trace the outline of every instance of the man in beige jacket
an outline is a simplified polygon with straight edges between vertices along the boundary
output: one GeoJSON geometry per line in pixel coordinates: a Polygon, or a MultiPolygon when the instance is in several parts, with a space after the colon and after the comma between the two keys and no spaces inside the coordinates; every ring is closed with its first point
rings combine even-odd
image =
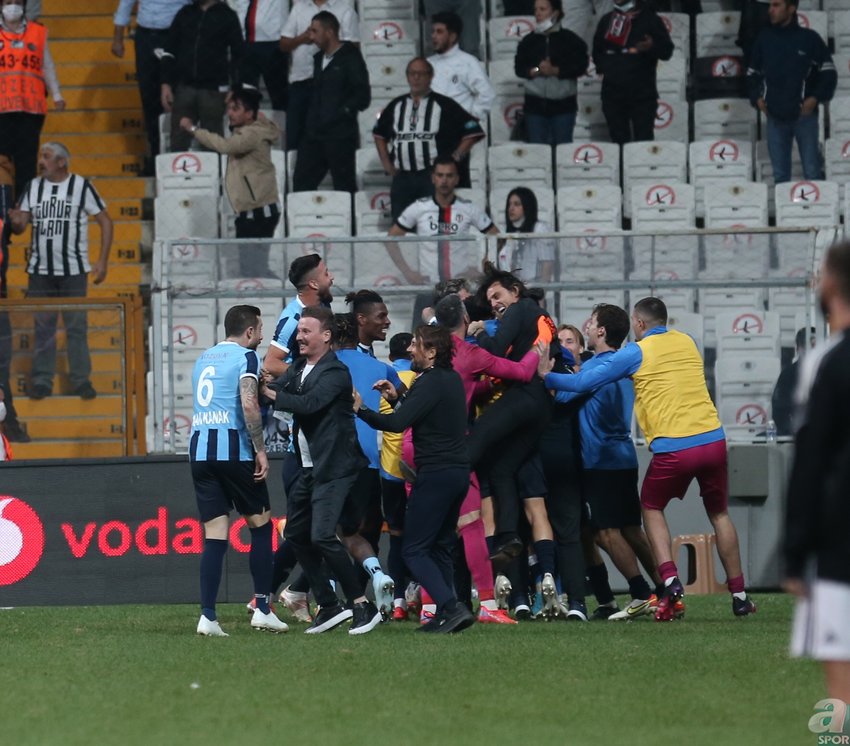
{"type": "MultiPolygon", "coordinates": [[[[280,131],[277,125],[259,113],[261,94],[256,88],[236,86],[228,94],[226,110],[232,134],[230,139],[198,127],[188,118],[181,118],[180,127],[193,134],[201,145],[228,156],[225,186],[228,197],[236,214],[236,238],[272,238],[280,218],[279,199],[275,169],[271,159],[271,147],[280,141],[280,131]]],[[[269,246],[253,244],[239,248],[239,272],[242,277],[276,277],[269,267],[269,246]]]]}

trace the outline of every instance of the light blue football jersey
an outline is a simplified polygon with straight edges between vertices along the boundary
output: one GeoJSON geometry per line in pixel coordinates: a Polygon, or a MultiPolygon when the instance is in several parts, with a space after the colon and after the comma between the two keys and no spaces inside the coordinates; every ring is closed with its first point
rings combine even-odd
{"type": "Polygon", "coordinates": [[[243,377],[250,376],[257,379],[260,365],[256,351],[241,346],[234,342],[224,341],[205,351],[196,361],[193,372],[193,386],[194,400],[192,430],[190,445],[190,461],[253,461],[255,456],[253,446],[247,431],[240,397],[240,382],[243,377]]]}

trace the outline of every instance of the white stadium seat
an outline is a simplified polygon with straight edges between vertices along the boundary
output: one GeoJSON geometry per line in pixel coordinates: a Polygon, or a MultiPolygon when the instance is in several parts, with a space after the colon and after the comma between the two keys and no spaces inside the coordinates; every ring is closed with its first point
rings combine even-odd
{"type": "Polygon", "coordinates": [[[190,151],[186,152],[161,154],[156,157],[157,195],[161,195],[164,191],[178,189],[183,191],[190,190],[205,191],[218,196],[221,182],[219,159],[219,154],[212,152],[201,152],[190,151]]]}
{"type": "Polygon", "coordinates": [[[584,186],[561,187],[557,192],[558,220],[561,231],[585,231],[589,229],[620,231],[622,225],[622,193],[619,186],[601,183],[584,186]]]}
{"type": "Polygon", "coordinates": [[[726,55],[733,56],[740,56],[741,50],[736,44],[740,22],[740,11],[719,11],[717,12],[704,12],[696,15],[696,57],[714,57],[726,55]]]}
{"type": "Polygon", "coordinates": [[[575,141],[571,143],[556,146],[556,179],[558,188],[574,185],[578,183],[586,184],[590,182],[618,185],[620,176],[620,146],[614,143],[575,141]]]}
{"type": "Polygon", "coordinates": [[[725,140],[708,140],[692,142],[689,146],[689,181],[695,188],[695,193],[698,217],[705,217],[705,193],[730,182],[746,182],[752,180],[752,151],[751,142],[725,140]]]}
{"type": "Polygon", "coordinates": [[[600,97],[583,95],[578,97],[576,119],[574,130],[574,140],[579,141],[610,142],[610,133],[602,109],[600,97]]]}
{"type": "MultiPolygon", "coordinates": [[[[630,198],[632,185],[636,183],[685,182],[687,181],[687,145],[681,141],[645,141],[628,143],[623,148],[622,154],[623,164],[624,194],[627,200],[630,198]]],[[[625,208],[626,216],[631,216],[631,203],[626,203],[625,208]]]]}
{"type": "Polygon", "coordinates": [[[520,96],[508,97],[497,97],[489,114],[490,120],[490,143],[496,144],[510,143],[512,131],[518,119],[523,113],[524,98],[520,96]]]}
{"type": "Polygon", "coordinates": [[[654,124],[654,136],[656,140],[671,140],[686,143],[689,138],[689,106],[686,100],[669,97],[659,99],[654,124]]]}
{"type": "Polygon", "coordinates": [[[717,342],[718,356],[731,351],[753,355],[780,355],[780,321],[778,313],[758,310],[754,311],[723,313],[717,313],[715,331],[717,342]]]}
{"type": "Polygon", "coordinates": [[[355,232],[356,236],[379,235],[385,235],[392,225],[390,194],[389,189],[383,190],[359,191],[354,195],[354,210],[355,232]]]}
{"type": "Polygon", "coordinates": [[[756,132],[757,120],[755,111],[747,99],[725,98],[701,100],[694,102],[694,140],[719,139],[728,139],[754,142],[756,138],[756,132]]]}
{"type": "Polygon", "coordinates": [[[491,146],[488,150],[489,176],[491,189],[503,186],[527,186],[534,188],[539,185],[552,189],[552,148],[548,145],[513,142],[491,146]]]}
{"type": "Polygon", "coordinates": [[[520,40],[526,35],[534,31],[536,22],[533,16],[514,16],[510,17],[494,18],[488,22],[489,54],[489,60],[506,59],[513,60],[520,40]]]}

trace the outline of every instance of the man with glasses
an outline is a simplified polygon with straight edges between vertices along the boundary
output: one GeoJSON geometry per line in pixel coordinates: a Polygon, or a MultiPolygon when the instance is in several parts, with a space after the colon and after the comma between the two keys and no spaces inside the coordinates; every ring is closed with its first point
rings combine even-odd
{"type": "Polygon", "coordinates": [[[470,187],[469,169],[467,156],[473,145],[485,136],[479,122],[455,101],[430,89],[434,74],[433,66],[424,58],[416,57],[407,64],[407,76],[410,92],[394,99],[384,108],[373,132],[378,153],[386,173],[393,177],[391,188],[391,211],[394,222],[406,207],[418,199],[430,196],[433,192],[431,173],[432,165],[438,156],[450,155],[459,165],[460,187],[470,187]]]}

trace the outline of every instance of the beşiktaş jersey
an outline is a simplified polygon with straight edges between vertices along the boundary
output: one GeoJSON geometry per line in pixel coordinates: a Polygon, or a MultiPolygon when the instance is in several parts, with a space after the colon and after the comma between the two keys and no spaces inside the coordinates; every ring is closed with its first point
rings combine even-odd
{"type": "Polygon", "coordinates": [[[298,350],[296,341],[297,327],[305,306],[297,295],[283,310],[278,319],[272,339],[270,344],[285,352],[285,362],[291,364],[296,356],[298,350]]]}
{"type": "MultiPolygon", "coordinates": [[[[442,207],[436,203],[433,197],[424,197],[410,204],[397,219],[397,225],[407,232],[413,232],[420,236],[452,236],[468,234],[475,228],[484,233],[492,227],[493,223],[486,211],[466,199],[455,197],[450,205],[442,207]]],[[[450,240],[423,243],[418,252],[419,262],[419,271],[433,281],[450,279],[470,266],[480,263],[470,259],[470,251],[464,251],[466,242],[459,242],[453,248],[450,240]]]]}
{"type": "Polygon", "coordinates": [[[205,351],[196,361],[193,371],[193,397],[194,401],[190,453],[190,461],[254,461],[254,449],[247,430],[241,402],[240,385],[242,378],[249,377],[257,379],[260,366],[256,351],[241,346],[234,342],[224,341],[205,351]]]}
{"type": "Polygon", "coordinates": [[[88,249],[88,218],[101,212],[106,206],[90,182],[79,175],[69,174],[64,181],[56,183],[51,182],[42,177],[35,178],[27,186],[22,197],[20,209],[31,214],[33,224],[31,250],[27,268],[29,274],[56,276],[70,276],[90,272],[88,249]]]}

